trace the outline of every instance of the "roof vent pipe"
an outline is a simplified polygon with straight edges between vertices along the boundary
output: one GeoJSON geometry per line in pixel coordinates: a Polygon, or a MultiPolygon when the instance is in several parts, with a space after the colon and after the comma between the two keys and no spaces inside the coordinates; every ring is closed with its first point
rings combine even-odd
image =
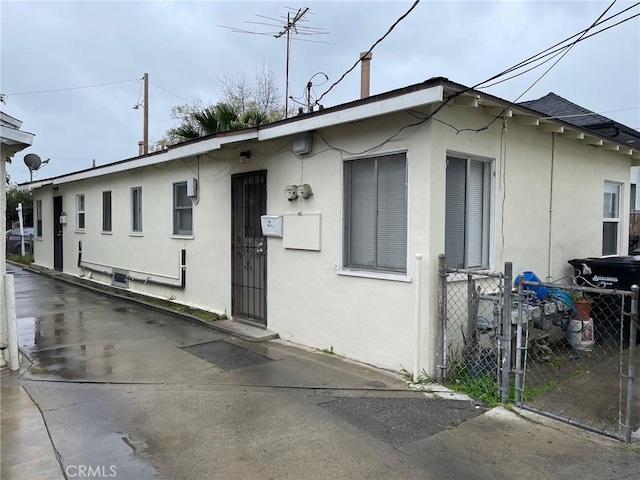
{"type": "Polygon", "coordinates": [[[370,64],[372,57],[372,52],[364,52],[360,53],[361,67],[361,99],[366,98],[370,96],[370,64]]]}
{"type": "Polygon", "coordinates": [[[138,143],[139,151],[138,155],[141,156],[145,155],[144,154],[144,141],[139,141],[138,143]]]}

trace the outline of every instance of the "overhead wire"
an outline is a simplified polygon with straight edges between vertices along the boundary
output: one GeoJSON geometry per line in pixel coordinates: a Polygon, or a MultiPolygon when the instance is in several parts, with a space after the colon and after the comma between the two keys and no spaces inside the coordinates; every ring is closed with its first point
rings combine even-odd
{"type": "Polygon", "coordinates": [[[162,90],[174,96],[187,102],[187,103],[191,102],[189,100],[165,88],[150,80],[149,79],[149,83],[162,90]]]}
{"type": "MultiPolygon", "coordinates": [[[[405,129],[421,125],[430,119],[440,122],[456,130],[456,134],[466,131],[472,131],[477,132],[488,129],[502,115],[499,115],[487,125],[479,129],[460,129],[435,117],[448,103],[456,97],[485,83],[494,79],[498,78],[508,72],[514,71],[517,67],[547,51],[567,41],[566,39],[553,46],[508,69],[497,75],[492,76],[487,80],[478,84],[474,87],[470,87],[450,95],[441,102],[432,113],[428,114],[421,118],[409,110],[405,112],[420,120],[403,126],[394,134],[374,146],[358,152],[352,152],[333,145],[319,132],[315,132],[324,142],[327,146],[333,149],[349,155],[361,155],[377,149],[389,142],[399,135],[405,129]]],[[[561,57],[552,65],[530,86],[517,98],[504,109],[503,113],[513,106],[516,102],[540,81],[568,52],[572,47],[580,41],[585,39],[587,33],[596,25],[601,24],[611,19],[628,10],[628,8],[619,13],[601,21],[602,17],[614,6],[617,0],[614,0],[596,20],[591,26],[568,38],[571,39],[579,35],[579,38],[570,45],[563,47],[563,52],[561,57]]],[[[590,37],[614,26],[613,25],[589,35],[590,37]]],[[[629,21],[634,16],[620,22],[615,25],[629,21]]],[[[639,2],[633,6],[640,5],[639,2]]]]}
{"type": "MultiPolygon", "coordinates": [[[[591,26],[557,43],[534,55],[499,73],[471,87],[471,89],[475,89],[483,85],[542,58],[555,52],[555,51],[564,49],[579,42],[627,21],[638,16],[635,15],[603,29],[586,36],[584,35],[596,26],[600,25],[640,5],[640,1],[601,21],[603,14],[591,26]],[[563,46],[556,50],[553,49],[575,38],[580,37],[570,45],[563,46]]],[[[605,10],[605,14],[616,2],[615,1],[605,10]]]]}
{"type": "MultiPolygon", "coordinates": [[[[491,80],[488,80],[472,88],[487,88],[504,82],[522,75],[541,66],[556,57],[562,51],[568,48],[571,48],[573,44],[569,44],[548,52],[543,55],[539,54],[538,58],[528,61],[521,62],[521,66],[516,68],[511,67],[510,71],[515,71],[516,69],[538,61],[545,57],[555,53],[555,55],[533,67],[522,72],[501,80],[495,82],[488,85],[483,84],[491,80]]],[[[585,36],[581,38],[574,43],[578,43],[621,24],[640,16],[640,12],[609,26],[585,36]]],[[[619,13],[598,23],[598,25],[602,24],[620,14],[619,13]]],[[[636,6],[640,5],[640,2],[633,5],[636,6]]],[[[568,40],[564,40],[561,44],[568,40]]]]}
{"type": "Polygon", "coordinates": [[[324,96],[328,93],[346,77],[350,73],[351,73],[361,61],[363,56],[364,57],[373,51],[376,46],[380,43],[393,31],[395,27],[415,9],[421,0],[416,0],[409,9],[393,23],[386,33],[375,42],[374,43],[365,54],[360,57],[353,65],[316,100],[316,104],[317,106],[324,96]]]}
{"type": "Polygon", "coordinates": [[[461,129],[456,133],[460,133],[464,131],[472,131],[477,133],[486,130],[494,123],[510,108],[548,74],[559,62],[580,40],[592,28],[599,22],[602,18],[615,4],[618,0],[613,0],[613,1],[589,28],[585,29],[578,39],[571,44],[553,64],[528,87],[514,100],[509,103],[502,111],[502,112],[487,124],[479,129],[461,129]]]}
{"type": "Polygon", "coordinates": [[[118,84],[132,82],[140,80],[135,78],[133,79],[123,80],[98,84],[89,85],[56,89],[23,92],[2,94],[6,97],[11,96],[16,96],[36,94],[49,93],[59,92],[83,89],[100,87],[118,84]]]}

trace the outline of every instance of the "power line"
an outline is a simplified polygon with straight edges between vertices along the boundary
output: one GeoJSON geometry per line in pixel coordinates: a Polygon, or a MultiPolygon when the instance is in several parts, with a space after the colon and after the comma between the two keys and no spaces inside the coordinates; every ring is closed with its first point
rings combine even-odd
{"type": "Polygon", "coordinates": [[[548,74],[550,70],[554,68],[559,62],[586,34],[588,32],[597,25],[602,18],[615,4],[618,0],[613,0],[613,1],[589,28],[585,29],[581,34],[579,38],[566,48],[560,57],[539,77],[514,100],[507,105],[502,111],[502,112],[486,125],[478,129],[466,129],[458,130],[457,133],[464,131],[474,131],[477,133],[487,129],[500,118],[510,108],[539,82],[548,74]]]}
{"type": "MultiPolygon", "coordinates": [[[[589,27],[571,36],[536,54],[501,72],[470,88],[475,89],[486,83],[490,82],[522,67],[535,62],[558,51],[571,47],[581,41],[603,32],[611,28],[639,16],[637,15],[633,16],[586,36],[584,35],[596,26],[600,25],[640,5],[640,1],[633,5],[601,21],[602,16],[593,24],[589,27]],[[571,44],[560,47],[552,51],[551,50],[579,36],[579,38],[571,44]]],[[[605,12],[609,10],[615,1],[613,3],[605,12]]]]}
{"type": "MultiPolygon", "coordinates": [[[[504,82],[522,75],[541,66],[556,57],[562,51],[573,46],[575,44],[585,40],[621,24],[640,16],[640,13],[626,18],[618,22],[583,37],[575,41],[574,44],[563,46],[542,55],[543,52],[537,54],[538,58],[533,59],[533,57],[527,61],[522,62],[516,67],[512,67],[505,72],[514,71],[527,65],[538,61],[550,55],[555,54],[546,60],[524,71],[501,80],[492,83],[488,85],[484,85],[488,80],[472,88],[487,88],[504,82]]],[[[596,25],[600,25],[617,16],[624,12],[623,11],[600,22],[596,25]]],[[[555,45],[556,46],[567,41],[566,39],[555,45]]],[[[504,72],[494,78],[504,75],[504,72]]],[[[640,2],[633,5],[636,6],[640,5],[640,2]]],[[[569,38],[575,37],[575,35],[569,38]]]]}
{"type": "Polygon", "coordinates": [[[373,44],[366,53],[359,58],[350,69],[349,69],[321,95],[316,101],[316,106],[321,101],[324,96],[328,93],[346,77],[349,73],[355,69],[362,59],[362,57],[366,57],[370,53],[372,52],[374,48],[388,36],[399,23],[411,13],[420,2],[420,0],[415,0],[412,6],[400,17],[393,23],[386,33],[373,44]]]}
{"type": "Polygon", "coordinates": [[[187,102],[187,103],[191,102],[189,100],[165,88],[161,86],[150,80],[149,79],[149,83],[150,83],[156,87],[170,94],[187,102]]]}
{"type": "Polygon", "coordinates": [[[4,94],[5,97],[11,96],[15,96],[37,94],[58,92],[75,90],[100,87],[112,85],[131,82],[138,81],[136,77],[135,79],[131,79],[112,82],[97,84],[82,86],[48,90],[36,91],[14,93],[4,94]]]}

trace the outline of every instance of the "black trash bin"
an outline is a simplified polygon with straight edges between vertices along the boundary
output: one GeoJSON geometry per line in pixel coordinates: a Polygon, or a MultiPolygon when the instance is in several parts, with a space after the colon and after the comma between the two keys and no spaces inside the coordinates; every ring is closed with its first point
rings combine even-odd
{"type": "MultiPolygon", "coordinates": [[[[640,260],[633,256],[617,256],[613,257],[575,259],[567,261],[576,271],[578,278],[582,278],[584,285],[601,287],[603,288],[630,291],[632,285],[640,285],[640,260]]],[[[621,305],[618,296],[612,295],[589,295],[595,302],[594,310],[599,318],[595,319],[596,333],[599,337],[608,336],[612,338],[619,338],[621,325],[623,348],[628,348],[630,339],[630,318],[625,316],[620,326],[621,305]]],[[[625,297],[624,306],[625,311],[630,311],[631,297],[625,297]]],[[[637,336],[637,343],[640,342],[640,336],[637,336]]]]}

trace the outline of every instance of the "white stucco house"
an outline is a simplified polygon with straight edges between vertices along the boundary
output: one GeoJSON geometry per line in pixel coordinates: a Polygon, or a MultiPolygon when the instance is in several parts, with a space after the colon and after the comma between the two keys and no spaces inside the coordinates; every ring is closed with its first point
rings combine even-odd
{"type": "Polygon", "coordinates": [[[223,133],[172,146],[167,150],[32,183],[36,216],[35,264],[228,315],[273,330],[284,339],[319,348],[332,347],[337,354],[393,370],[413,363],[415,297],[422,295],[421,367],[433,375],[436,369],[437,295],[437,256],[445,252],[450,266],[501,270],[505,261],[513,261],[514,273],[532,269],[542,276],[561,277],[570,271],[569,258],[627,252],[630,166],[640,164],[640,149],[442,78],[432,78],[426,82],[255,128],[223,133]],[[421,254],[422,284],[416,285],[417,254],[421,254]]]}

